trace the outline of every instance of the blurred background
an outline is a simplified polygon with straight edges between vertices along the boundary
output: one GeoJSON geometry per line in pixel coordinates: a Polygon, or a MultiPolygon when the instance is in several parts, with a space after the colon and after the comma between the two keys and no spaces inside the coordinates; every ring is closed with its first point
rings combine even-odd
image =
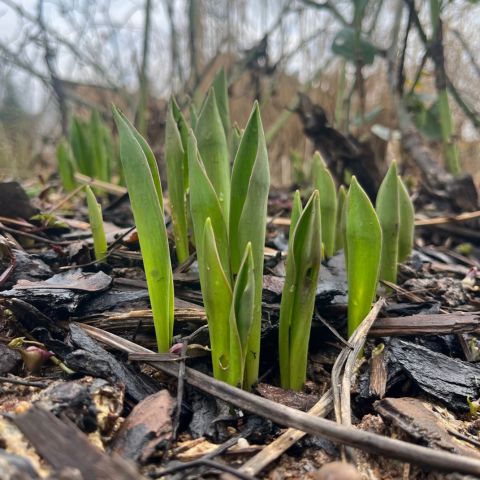
{"type": "Polygon", "coordinates": [[[110,108],[112,102],[121,107],[150,141],[161,165],[166,107],[171,94],[185,110],[190,102],[199,103],[219,68],[224,67],[228,77],[231,118],[243,128],[255,98],[259,100],[269,149],[273,185],[279,187],[302,182],[309,173],[309,160],[315,148],[320,148],[329,160],[349,164],[354,156],[360,168],[384,173],[389,160],[398,157],[403,174],[420,169],[424,175],[433,164],[423,165],[419,154],[405,143],[413,131],[440,168],[455,174],[470,173],[477,185],[480,180],[480,161],[478,157],[480,118],[480,3],[472,0],[43,0],[0,0],[0,177],[23,179],[38,175],[46,177],[56,171],[56,146],[62,138],[70,138],[73,119],[87,122],[94,110],[113,132],[110,108]]]}

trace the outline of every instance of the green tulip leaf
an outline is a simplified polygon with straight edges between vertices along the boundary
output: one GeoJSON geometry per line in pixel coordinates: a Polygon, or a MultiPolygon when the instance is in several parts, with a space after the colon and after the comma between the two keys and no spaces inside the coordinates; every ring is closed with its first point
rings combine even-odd
{"type": "Polygon", "coordinates": [[[165,225],[162,205],[159,198],[159,191],[154,179],[146,153],[152,151],[145,148],[146,143],[143,139],[143,146],[139,141],[140,135],[122,113],[114,107],[113,111],[120,138],[120,155],[135,222],[137,229],[154,321],[158,350],[165,353],[170,347],[173,333],[174,305],[173,276],[171,266],[167,233],[165,225]]]}
{"type": "Polygon", "coordinates": [[[346,204],[346,241],[348,256],[347,268],[348,288],[348,333],[349,337],[369,312],[377,289],[382,243],[382,231],[375,211],[367,195],[358,183],[355,177],[352,177],[346,204]]]}

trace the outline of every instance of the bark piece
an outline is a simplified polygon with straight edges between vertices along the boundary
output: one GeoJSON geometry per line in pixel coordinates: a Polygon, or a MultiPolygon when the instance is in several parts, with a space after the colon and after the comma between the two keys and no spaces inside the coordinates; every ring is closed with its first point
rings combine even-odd
{"type": "Polygon", "coordinates": [[[381,415],[383,419],[399,428],[410,435],[418,441],[433,448],[446,450],[455,453],[470,456],[480,457],[480,452],[473,446],[454,437],[448,433],[449,423],[447,417],[441,417],[433,412],[431,405],[418,399],[417,398],[388,398],[375,402],[374,407],[377,412],[381,415]]]}
{"type": "Polygon", "coordinates": [[[262,397],[267,398],[276,402],[302,411],[306,411],[313,407],[319,399],[318,396],[290,390],[286,390],[269,384],[261,383],[257,385],[256,390],[262,397]]]}
{"type": "Polygon", "coordinates": [[[176,404],[166,389],[161,391],[147,397],[135,407],[128,417],[116,436],[112,446],[112,450],[120,455],[124,458],[144,463],[146,463],[155,452],[161,449],[163,443],[170,441],[172,434],[172,422],[171,418],[176,404]]]}
{"type": "Polygon", "coordinates": [[[128,396],[138,402],[139,402],[157,390],[155,382],[145,375],[135,371],[117,359],[103,348],[85,332],[82,328],[77,325],[72,323],[70,326],[70,333],[73,343],[81,349],[73,352],[66,357],[65,361],[68,366],[76,371],[111,381],[113,383],[119,382],[125,385],[125,390],[128,396]]]}
{"type": "Polygon", "coordinates": [[[435,335],[465,333],[472,333],[480,331],[480,314],[458,312],[453,314],[422,314],[398,317],[382,318],[377,319],[369,333],[370,336],[378,337],[389,336],[435,335]]]}
{"type": "MultiPolygon", "coordinates": [[[[480,375],[480,366],[459,360],[440,353],[434,352],[422,346],[395,338],[390,341],[388,348],[390,357],[389,376],[391,376],[391,366],[401,369],[423,392],[454,411],[468,411],[467,397],[478,398],[480,394],[478,379],[480,375]]],[[[393,376],[399,375],[397,370],[393,376]]],[[[393,380],[389,378],[387,385],[393,380]]]]}

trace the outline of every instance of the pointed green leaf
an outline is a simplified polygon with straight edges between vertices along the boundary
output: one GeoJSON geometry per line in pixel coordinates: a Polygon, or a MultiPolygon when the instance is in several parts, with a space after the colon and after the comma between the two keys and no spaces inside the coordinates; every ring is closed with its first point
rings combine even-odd
{"type": "Polygon", "coordinates": [[[130,129],[135,138],[142,149],[148,164],[154,184],[158,200],[163,214],[163,195],[161,183],[158,166],[156,159],[150,147],[144,138],[128,120],[124,116],[124,118],[129,124],[130,129]]]}
{"type": "MultiPolygon", "coordinates": [[[[197,255],[201,274],[203,260],[202,256],[203,248],[204,228],[206,219],[210,218],[215,237],[217,247],[222,266],[227,278],[231,279],[230,269],[228,239],[227,229],[221,206],[213,186],[209,179],[200,154],[197,148],[196,140],[192,131],[190,131],[189,140],[188,153],[190,185],[190,208],[196,242],[197,255]]],[[[202,276],[200,279],[203,285],[202,276]]]]}
{"type": "Polygon", "coordinates": [[[235,122],[232,131],[231,152],[231,156],[233,159],[236,157],[243,133],[243,132],[235,122]]]}
{"type": "Polygon", "coordinates": [[[184,150],[183,174],[184,182],[184,186],[185,192],[188,188],[189,182],[188,171],[188,140],[189,128],[185,119],[181,111],[176,102],[175,98],[172,97],[169,107],[171,108],[172,114],[177,126],[180,136],[183,150],[184,150]]]}
{"type": "Polygon", "coordinates": [[[76,117],[72,122],[70,130],[70,142],[72,150],[79,172],[92,177],[96,174],[93,169],[93,164],[91,160],[91,153],[88,140],[88,129],[86,124],[76,117]]]}
{"type": "Polygon", "coordinates": [[[143,146],[137,141],[141,137],[124,115],[118,109],[112,108],[119,133],[120,143],[120,154],[139,240],[153,315],[158,348],[165,353],[170,347],[173,331],[174,309],[173,276],[171,267],[167,233],[164,220],[163,209],[159,199],[159,193],[143,146]]]}
{"type": "Polygon", "coordinates": [[[338,190],[337,197],[337,213],[336,217],[335,238],[335,250],[336,252],[343,248],[344,248],[344,236],[345,232],[344,219],[345,217],[344,212],[346,201],[347,192],[345,186],[341,185],[338,190]]]}
{"type": "Polygon", "coordinates": [[[57,147],[57,157],[59,173],[63,188],[67,192],[74,190],[76,186],[74,175],[74,166],[69,147],[65,140],[62,140],[57,147]]]}
{"type": "Polygon", "coordinates": [[[280,362],[282,387],[296,390],[300,390],[305,382],[311,324],[320,269],[322,245],[321,236],[321,219],[319,193],[316,189],[310,198],[297,221],[288,255],[293,260],[288,270],[282,295],[280,314],[280,328],[289,330],[288,361],[283,358],[287,353],[284,345],[279,345],[281,358],[280,362]]]}
{"type": "Polygon", "coordinates": [[[172,101],[167,112],[165,140],[165,155],[167,170],[168,192],[177,257],[179,262],[182,263],[188,258],[189,253],[186,194],[184,179],[184,169],[185,153],[183,147],[181,135],[176,121],[174,117],[174,102],[172,101]]]}
{"type": "MultiPolygon", "coordinates": [[[[289,377],[290,367],[290,329],[291,327],[294,292],[291,284],[289,288],[284,288],[282,295],[282,300],[279,327],[279,355],[281,378],[281,385],[289,385],[290,381],[289,377]]],[[[293,248],[294,232],[303,209],[301,203],[300,192],[297,190],[294,195],[292,206],[287,255],[285,263],[285,279],[289,279],[289,283],[295,279],[295,263],[293,253],[293,248]]]]}
{"type": "Polygon", "coordinates": [[[232,173],[232,183],[229,232],[231,264],[233,273],[237,273],[247,244],[251,242],[255,276],[255,310],[247,357],[245,387],[249,388],[255,383],[258,375],[261,321],[262,281],[268,195],[270,180],[268,156],[263,128],[258,104],[256,101],[241,140],[234,162],[232,173]]]}
{"type": "Polygon", "coordinates": [[[232,385],[241,387],[243,382],[247,349],[253,321],[254,312],[255,290],[255,283],[253,259],[250,242],[246,248],[244,256],[235,283],[233,294],[232,308],[230,314],[230,350],[229,381],[232,385]]]}
{"type": "Polygon", "coordinates": [[[202,243],[202,252],[201,256],[203,260],[199,268],[202,281],[202,295],[208,322],[211,345],[213,369],[215,378],[225,381],[229,380],[229,369],[232,368],[229,352],[231,330],[229,325],[232,296],[230,284],[221,263],[211,219],[207,218],[205,222],[202,243]]]}
{"type": "Polygon", "coordinates": [[[189,109],[190,125],[192,130],[195,131],[197,126],[198,118],[198,113],[195,104],[192,102],[189,107],[189,109]]]}
{"type": "Polygon", "coordinates": [[[398,243],[398,261],[401,262],[405,261],[410,255],[412,251],[414,240],[415,216],[414,207],[406,187],[400,176],[398,176],[399,200],[399,205],[400,221],[398,243]]]}
{"type": "Polygon", "coordinates": [[[107,251],[107,242],[104,229],[101,206],[97,201],[95,196],[90,186],[86,185],[85,187],[88,210],[90,226],[91,228],[94,244],[94,252],[96,261],[101,261],[105,258],[107,251]]]}
{"type": "Polygon", "coordinates": [[[348,333],[349,337],[363,320],[370,310],[372,302],[376,294],[380,264],[382,241],[382,231],[375,211],[367,195],[358,183],[355,177],[352,177],[346,204],[346,242],[348,254],[347,270],[348,286],[348,333]]]}
{"type": "Polygon", "coordinates": [[[218,110],[214,90],[210,89],[197,121],[195,136],[197,140],[198,149],[204,165],[205,170],[219,200],[226,222],[228,221],[230,198],[230,177],[229,156],[226,138],[221,118],[218,110]]]}
{"type": "Polygon", "coordinates": [[[216,74],[212,84],[215,94],[218,109],[228,144],[228,137],[229,139],[231,129],[230,124],[229,97],[228,96],[228,87],[226,75],[224,68],[221,68],[217,74],[216,74]]]}
{"type": "Polygon", "coordinates": [[[324,245],[326,257],[329,258],[334,255],[335,230],[336,220],[337,204],[336,187],[332,176],[319,152],[315,152],[313,159],[313,163],[312,170],[314,182],[314,187],[319,190],[320,198],[321,215],[322,223],[322,240],[324,245]]]}
{"type": "Polygon", "coordinates": [[[108,182],[110,182],[110,170],[109,159],[105,148],[104,133],[104,127],[98,111],[94,110],[91,115],[89,129],[90,127],[90,136],[92,155],[92,159],[94,166],[95,178],[108,182]]]}
{"type": "Polygon", "coordinates": [[[377,195],[376,204],[376,210],[382,230],[382,248],[380,272],[380,278],[396,284],[397,278],[398,246],[400,217],[399,214],[399,201],[398,184],[396,162],[393,161],[388,170],[381,184],[377,195]]]}

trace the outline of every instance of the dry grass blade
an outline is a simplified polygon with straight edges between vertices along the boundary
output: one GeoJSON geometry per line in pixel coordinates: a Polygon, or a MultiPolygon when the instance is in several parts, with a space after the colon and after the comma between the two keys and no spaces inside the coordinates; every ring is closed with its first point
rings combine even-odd
{"type": "Polygon", "coordinates": [[[332,372],[332,387],[334,399],[334,406],[336,419],[339,423],[343,423],[351,424],[350,413],[350,387],[347,392],[344,391],[346,384],[340,380],[342,371],[345,370],[344,379],[346,375],[347,362],[354,364],[357,358],[359,353],[362,349],[369,331],[375,320],[381,308],[386,301],[381,297],[375,304],[371,311],[353,333],[349,339],[349,343],[354,348],[350,349],[343,349],[336,359],[332,372]],[[342,416],[345,409],[343,406],[343,398],[348,392],[348,400],[344,403],[348,404],[348,418],[345,423],[342,416]]]}

